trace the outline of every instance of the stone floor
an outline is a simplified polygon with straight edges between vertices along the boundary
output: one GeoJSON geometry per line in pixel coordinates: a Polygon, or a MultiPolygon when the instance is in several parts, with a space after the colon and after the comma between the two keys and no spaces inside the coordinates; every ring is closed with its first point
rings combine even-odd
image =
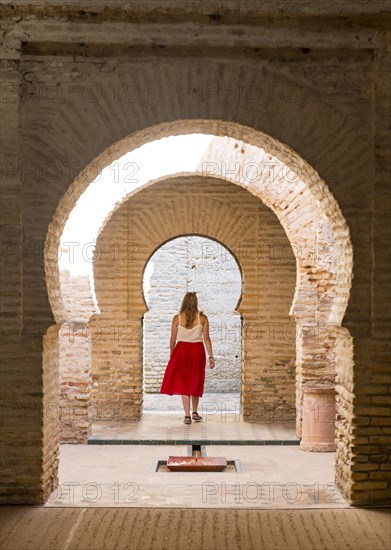
{"type": "Polygon", "coordinates": [[[216,472],[157,472],[158,460],[167,460],[169,456],[186,456],[191,454],[191,446],[143,445],[74,445],[62,444],[60,454],[59,487],[51,496],[45,506],[131,507],[218,508],[262,508],[266,509],[337,508],[348,506],[334,486],[334,453],[308,453],[295,446],[205,446],[206,456],[223,456],[235,462],[238,471],[216,472]]]}

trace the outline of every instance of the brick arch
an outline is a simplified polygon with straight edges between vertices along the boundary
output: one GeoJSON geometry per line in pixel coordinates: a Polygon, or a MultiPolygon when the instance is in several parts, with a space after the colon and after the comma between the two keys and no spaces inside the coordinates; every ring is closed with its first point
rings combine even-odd
{"type": "Polygon", "coordinates": [[[92,399],[93,418],[103,411],[117,410],[125,421],[140,418],[142,401],[142,319],[147,310],[142,291],[143,274],[146,263],[161,245],[181,235],[201,235],[220,243],[234,255],[241,270],[243,292],[238,310],[244,322],[242,339],[242,411],[247,420],[270,420],[271,413],[276,420],[295,419],[295,340],[287,339],[284,329],[294,333],[295,323],[288,313],[294,291],[296,266],[293,251],[282,227],[274,213],[253,195],[235,184],[214,178],[181,175],[150,185],[132,196],[113,212],[98,237],[94,269],[95,288],[101,314],[92,318],[90,325],[93,331],[100,329],[99,340],[92,340],[92,371],[95,382],[92,399]],[[286,249],[284,261],[271,264],[265,258],[257,257],[256,245],[266,240],[286,249]],[[266,332],[272,325],[277,325],[273,341],[266,332]],[[118,326],[118,337],[113,341],[113,326],[118,326]],[[113,257],[113,250],[122,250],[124,254],[113,257]],[[272,297],[278,289],[278,298],[272,297]]]}
{"type": "MultiPolygon", "coordinates": [[[[288,146],[261,132],[236,123],[216,120],[183,120],[156,125],[134,133],[113,144],[87,166],[75,180],[63,198],[49,227],[45,247],[45,267],[49,298],[57,323],[67,319],[61,295],[61,280],[57,263],[53,261],[53,251],[58,250],[63,229],[67,220],[79,197],[103,168],[126,153],[152,141],[166,137],[200,133],[214,136],[208,150],[191,173],[221,178],[246,188],[272,209],[279,219],[294,249],[297,262],[297,283],[291,313],[303,323],[319,323],[340,326],[347,306],[352,276],[352,249],[348,227],[336,201],[325,183],[311,166],[288,146]],[[254,180],[254,170],[259,176],[254,180]]],[[[151,185],[157,181],[144,184],[151,185]]]]}
{"type": "MultiPolygon", "coordinates": [[[[341,326],[347,305],[352,280],[352,248],[348,226],[337,203],[326,184],[309,164],[289,147],[268,135],[237,123],[215,120],[181,120],[156,125],[134,133],[114,143],[85,168],[73,182],[59,205],[48,230],[45,246],[45,267],[49,299],[57,322],[63,322],[66,318],[61,290],[61,278],[57,263],[53,261],[53,250],[58,250],[64,226],[79,197],[102,169],[128,152],[156,140],[168,137],[178,137],[196,133],[212,136],[208,147],[195,166],[180,168],[183,174],[224,180],[239,186],[255,196],[273,211],[279,220],[292,246],[296,258],[297,274],[295,291],[290,312],[296,321],[297,329],[296,343],[297,379],[296,405],[298,432],[301,425],[302,386],[308,382],[318,380],[334,382],[336,369],[340,354],[344,357],[351,356],[351,340],[348,330],[341,326]]],[[[137,189],[123,198],[122,203],[143,188],[155,185],[167,177],[178,175],[175,165],[176,158],[174,146],[170,152],[174,162],[172,170],[151,181],[142,181],[137,189]]],[[[96,228],[97,235],[120,203],[110,210],[101,228],[96,228]]]]}

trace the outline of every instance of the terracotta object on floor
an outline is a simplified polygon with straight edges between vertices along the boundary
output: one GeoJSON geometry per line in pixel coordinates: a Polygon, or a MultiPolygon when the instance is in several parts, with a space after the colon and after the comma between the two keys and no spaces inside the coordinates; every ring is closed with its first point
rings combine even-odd
{"type": "Polygon", "coordinates": [[[335,435],[335,417],[336,413],[335,400],[335,387],[331,384],[310,383],[303,387],[303,413],[302,436],[299,448],[305,451],[320,452],[332,452],[336,450],[335,435]]]}
{"type": "Polygon", "coordinates": [[[174,471],[223,471],[227,466],[227,461],[225,457],[214,457],[192,456],[169,456],[167,463],[167,469],[174,471]]]}

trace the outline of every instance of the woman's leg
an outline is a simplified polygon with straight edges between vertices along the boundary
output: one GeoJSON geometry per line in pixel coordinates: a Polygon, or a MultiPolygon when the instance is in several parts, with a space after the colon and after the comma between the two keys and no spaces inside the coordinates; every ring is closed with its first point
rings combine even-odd
{"type": "Polygon", "coordinates": [[[190,416],[190,396],[186,395],[182,395],[182,401],[185,413],[185,416],[190,416]]]}
{"type": "Polygon", "coordinates": [[[198,412],[198,410],[199,396],[191,396],[192,404],[192,408],[193,412],[198,412]]]}

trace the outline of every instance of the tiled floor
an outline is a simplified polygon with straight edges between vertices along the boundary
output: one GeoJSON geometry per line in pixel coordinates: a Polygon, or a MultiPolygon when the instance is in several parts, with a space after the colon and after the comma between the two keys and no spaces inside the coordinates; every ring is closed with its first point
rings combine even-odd
{"type": "Polygon", "coordinates": [[[216,443],[245,444],[265,444],[263,442],[293,444],[298,443],[294,423],[251,423],[242,421],[239,416],[234,413],[214,414],[204,414],[202,422],[194,422],[190,425],[183,424],[184,414],[172,412],[165,414],[153,412],[145,412],[140,422],[129,423],[111,422],[105,422],[93,423],[90,442],[106,441],[108,440],[133,442],[139,444],[152,444],[160,442],[176,444],[186,444],[187,441],[216,443]]]}
{"type": "Polygon", "coordinates": [[[208,394],[200,401],[199,412],[203,418],[202,422],[194,422],[190,425],[183,424],[184,415],[180,396],[152,395],[147,393],[144,397],[143,417],[139,422],[131,422],[105,421],[93,423],[90,443],[109,442],[122,442],[142,444],[155,444],[159,443],[174,444],[185,444],[189,441],[213,444],[252,444],[256,445],[265,443],[276,444],[298,444],[294,422],[279,422],[257,423],[244,422],[240,413],[239,394],[208,394]]]}
{"type": "Polygon", "coordinates": [[[167,460],[170,455],[189,455],[190,446],[142,445],[61,445],[59,488],[53,494],[45,506],[130,507],[229,508],[264,508],[271,509],[324,508],[347,507],[346,503],[339,494],[334,484],[334,453],[305,453],[295,446],[206,446],[206,456],[223,456],[230,460],[236,460],[237,472],[156,472],[158,460],[167,460]]]}

